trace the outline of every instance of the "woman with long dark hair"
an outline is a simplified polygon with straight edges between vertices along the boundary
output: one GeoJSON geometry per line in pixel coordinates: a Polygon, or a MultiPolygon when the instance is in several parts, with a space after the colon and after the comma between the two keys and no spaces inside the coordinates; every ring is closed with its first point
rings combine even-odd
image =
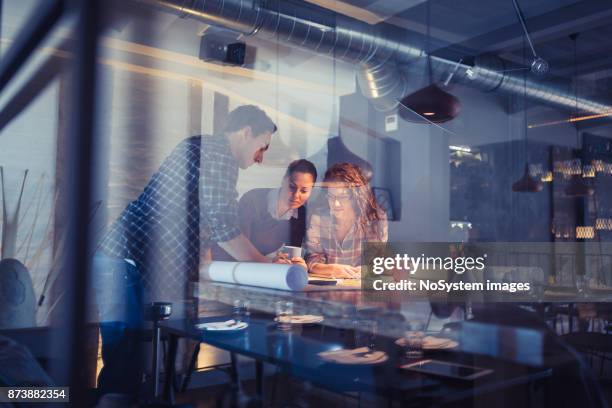
{"type": "Polygon", "coordinates": [[[387,223],[386,216],[378,204],[367,179],[360,167],[351,163],[338,163],[329,168],[325,174],[323,184],[326,190],[329,209],[317,214],[312,215],[306,234],[305,247],[306,254],[305,258],[310,275],[331,278],[360,278],[361,250],[361,245],[363,241],[376,242],[386,242],[388,238],[387,223]]]}
{"type": "MultiPolygon", "coordinates": [[[[275,189],[259,188],[248,191],[241,198],[238,205],[239,225],[242,232],[262,254],[275,254],[278,249],[284,245],[300,247],[304,238],[306,227],[306,210],[305,206],[312,193],[313,188],[317,178],[317,172],[315,166],[309,160],[299,159],[290,163],[285,173],[280,187],[275,189]]],[[[230,256],[216,248],[213,252],[213,260],[233,260],[230,256]]],[[[294,260],[301,265],[306,266],[301,258],[294,260]]]]}

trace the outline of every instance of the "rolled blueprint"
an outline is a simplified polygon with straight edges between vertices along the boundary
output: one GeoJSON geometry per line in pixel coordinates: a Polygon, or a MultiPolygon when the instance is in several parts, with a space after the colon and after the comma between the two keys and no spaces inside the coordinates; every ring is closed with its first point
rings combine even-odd
{"type": "Polygon", "coordinates": [[[202,279],[220,282],[241,284],[246,285],[277,289],[297,291],[301,290],[308,284],[308,278],[307,271],[302,267],[297,265],[242,262],[227,262],[215,261],[202,266],[200,274],[202,279]]]}

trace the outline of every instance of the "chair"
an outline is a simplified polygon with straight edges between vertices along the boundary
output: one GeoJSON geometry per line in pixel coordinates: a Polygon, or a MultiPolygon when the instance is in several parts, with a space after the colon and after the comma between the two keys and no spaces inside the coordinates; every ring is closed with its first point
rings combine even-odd
{"type": "Polygon", "coordinates": [[[605,363],[608,361],[612,361],[612,335],[607,333],[583,332],[575,332],[561,336],[562,339],[586,357],[589,362],[589,367],[594,368],[594,361],[599,359],[599,377],[603,379],[605,367],[605,363]]]}
{"type": "MultiPolygon", "coordinates": [[[[187,370],[180,384],[176,389],[181,392],[185,392],[190,384],[192,378],[193,372],[205,369],[221,369],[227,373],[231,380],[232,384],[236,387],[238,387],[238,378],[237,359],[235,353],[230,353],[230,365],[224,364],[214,365],[202,367],[197,367],[197,360],[199,353],[201,350],[202,343],[197,343],[191,356],[187,370]],[[225,370],[226,366],[229,369],[225,370]]],[[[205,304],[200,304],[198,308],[198,318],[222,317],[223,318],[227,317],[232,312],[229,306],[225,304],[217,302],[208,302],[205,304]]],[[[169,356],[174,359],[173,355],[169,356]]]]}

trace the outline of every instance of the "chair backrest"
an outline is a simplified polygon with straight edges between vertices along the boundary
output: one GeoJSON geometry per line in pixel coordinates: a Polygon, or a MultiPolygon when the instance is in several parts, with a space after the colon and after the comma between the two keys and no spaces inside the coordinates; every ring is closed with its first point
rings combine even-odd
{"type": "Polygon", "coordinates": [[[36,309],[36,304],[34,291],[31,277],[29,271],[20,261],[13,259],[4,259],[0,261],[0,329],[7,329],[29,327],[34,327],[36,323],[35,313],[36,309]]]}
{"type": "Polygon", "coordinates": [[[515,266],[492,266],[485,269],[485,278],[493,282],[528,282],[532,284],[545,284],[546,282],[545,273],[541,267],[515,266]]]}

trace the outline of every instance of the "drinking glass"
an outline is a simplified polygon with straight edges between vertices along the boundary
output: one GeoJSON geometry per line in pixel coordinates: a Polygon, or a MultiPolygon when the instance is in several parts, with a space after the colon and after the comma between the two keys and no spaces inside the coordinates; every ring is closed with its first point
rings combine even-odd
{"type": "Polygon", "coordinates": [[[419,320],[414,320],[406,322],[406,329],[404,335],[404,341],[407,358],[423,358],[423,339],[425,336],[425,331],[424,333],[425,326],[424,322],[419,320]]]}
{"type": "Polygon", "coordinates": [[[577,289],[579,294],[585,293],[584,292],[584,290],[586,286],[586,277],[583,275],[576,275],[576,291],[577,289]]]}
{"type": "Polygon", "coordinates": [[[367,347],[371,350],[374,350],[375,346],[377,333],[378,329],[378,323],[374,320],[358,320],[354,322],[355,328],[355,347],[358,348],[363,347],[367,347]]]}
{"type": "Polygon", "coordinates": [[[282,331],[287,331],[291,330],[291,321],[293,314],[293,302],[289,301],[276,301],[275,305],[277,328],[282,331]]]}
{"type": "Polygon", "coordinates": [[[468,299],[465,303],[465,320],[470,320],[474,318],[472,304],[473,303],[469,300],[468,299]]]}
{"type": "Polygon", "coordinates": [[[247,300],[242,300],[238,299],[233,302],[233,319],[238,323],[242,322],[249,319],[250,315],[250,302],[247,300]]]}
{"type": "Polygon", "coordinates": [[[200,286],[199,282],[195,281],[192,281],[188,282],[188,298],[199,298],[200,292],[200,286]]]}
{"type": "Polygon", "coordinates": [[[196,322],[198,318],[200,309],[199,290],[200,292],[199,282],[188,282],[188,290],[185,302],[186,311],[187,315],[187,319],[192,322],[196,322]]]}

